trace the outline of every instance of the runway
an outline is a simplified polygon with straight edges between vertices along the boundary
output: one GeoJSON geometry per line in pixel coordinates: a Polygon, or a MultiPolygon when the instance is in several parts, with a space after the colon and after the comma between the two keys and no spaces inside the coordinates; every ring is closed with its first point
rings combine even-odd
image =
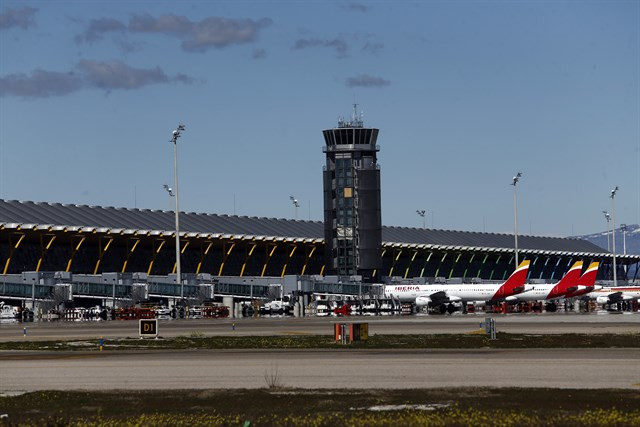
{"type": "MultiPolygon", "coordinates": [[[[640,331],[640,313],[611,314],[603,312],[599,313],[523,314],[491,315],[484,314],[415,316],[386,316],[375,317],[359,316],[337,317],[308,317],[302,318],[282,317],[160,320],[158,327],[160,336],[168,338],[196,333],[206,336],[262,336],[296,334],[332,335],[334,322],[368,322],[370,334],[419,334],[464,333],[478,329],[486,317],[494,317],[498,332],[533,334],[589,333],[632,333],[640,331]]],[[[130,320],[113,321],[56,322],[10,323],[0,323],[0,341],[31,340],[60,340],[108,338],[114,339],[138,336],[138,322],[130,320]],[[24,337],[25,326],[28,332],[24,337]]]]}
{"type": "Polygon", "coordinates": [[[47,390],[114,390],[265,388],[270,380],[283,387],[316,389],[373,388],[425,388],[475,386],[508,387],[598,388],[617,388],[640,389],[640,351],[636,349],[551,349],[495,350],[482,349],[478,350],[401,350],[397,351],[347,350],[296,351],[286,350],[206,350],[176,351],[39,353],[0,351],[0,392],[47,390]]]}

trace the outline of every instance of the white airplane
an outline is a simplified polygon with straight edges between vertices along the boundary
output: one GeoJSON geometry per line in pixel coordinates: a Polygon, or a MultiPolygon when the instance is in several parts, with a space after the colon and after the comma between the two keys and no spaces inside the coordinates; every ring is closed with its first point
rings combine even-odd
{"type": "Polygon", "coordinates": [[[567,273],[563,276],[559,282],[551,284],[538,284],[527,286],[523,292],[513,296],[508,302],[537,301],[558,299],[564,297],[569,292],[574,292],[578,291],[578,283],[581,276],[583,262],[579,261],[574,263],[567,273]]]}
{"type": "Polygon", "coordinates": [[[454,302],[495,302],[508,300],[525,289],[524,285],[528,272],[530,261],[525,259],[503,284],[460,284],[444,285],[440,284],[428,285],[388,285],[384,287],[384,293],[386,298],[396,298],[403,302],[414,302],[418,308],[432,307],[454,302]]]}
{"type": "Polygon", "coordinates": [[[565,298],[571,298],[589,293],[597,289],[601,289],[602,287],[595,284],[596,277],[598,272],[599,262],[592,262],[587,269],[582,275],[579,279],[577,285],[577,289],[572,290],[565,295],[565,298]]]}
{"type": "Polygon", "coordinates": [[[598,304],[610,304],[635,300],[640,299],[640,286],[617,286],[615,287],[605,287],[598,289],[586,294],[586,297],[593,300],[595,299],[598,304]]]}

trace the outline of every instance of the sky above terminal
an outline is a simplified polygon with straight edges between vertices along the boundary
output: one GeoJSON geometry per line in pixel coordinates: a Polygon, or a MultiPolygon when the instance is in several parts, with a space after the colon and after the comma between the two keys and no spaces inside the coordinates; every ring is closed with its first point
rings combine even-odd
{"type": "Polygon", "coordinates": [[[335,127],[339,116],[350,117],[354,101],[360,106],[366,126],[379,128],[383,225],[421,227],[424,221],[415,211],[426,210],[425,226],[440,229],[513,233],[514,225],[514,187],[510,185],[516,172],[524,174],[517,186],[519,233],[552,236],[588,234],[607,229],[603,211],[613,211],[610,192],[616,185],[615,223],[640,224],[640,1],[312,1],[0,1],[0,199],[170,210],[173,204],[162,184],[173,186],[173,148],[169,140],[178,122],[187,126],[178,142],[180,206],[182,211],[322,220],[323,129],[335,127]],[[300,201],[297,210],[289,196],[300,201]]]}

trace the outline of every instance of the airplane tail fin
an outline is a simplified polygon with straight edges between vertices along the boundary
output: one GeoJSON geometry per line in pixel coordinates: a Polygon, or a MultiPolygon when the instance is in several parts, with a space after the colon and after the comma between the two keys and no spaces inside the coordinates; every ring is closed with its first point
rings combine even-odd
{"type": "Polygon", "coordinates": [[[599,266],[599,262],[592,262],[587,269],[583,275],[579,278],[578,283],[580,285],[589,287],[594,286],[599,266]]]}
{"type": "Polygon", "coordinates": [[[524,291],[524,284],[528,275],[528,271],[530,264],[530,260],[523,260],[520,264],[507,280],[504,283],[501,288],[510,295],[520,292],[522,292],[517,289],[521,287],[524,291]]]}
{"type": "Polygon", "coordinates": [[[576,281],[575,286],[571,286],[568,290],[569,292],[564,296],[570,298],[586,294],[596,289],[595,282],[598,270],[599,264],[598,262],[592,262],[587,269],[583,275],[576,281]]]}
{"type": "Polygon", "coordinates": [[[568,287],[576,285],[581,275],[583,263],[582,261],[576,261],[573,265],[565,275],[561,279],[557,284],[556,287],[564,289],[568,288],[568,287]]]}

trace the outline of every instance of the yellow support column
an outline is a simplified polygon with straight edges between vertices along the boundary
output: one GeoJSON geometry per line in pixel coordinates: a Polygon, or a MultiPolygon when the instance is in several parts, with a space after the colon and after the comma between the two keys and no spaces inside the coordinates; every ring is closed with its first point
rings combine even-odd
{"type": "MultiPolygon", "coordinates": [[[[386,248],[384,249],[383,250],[380,258],[381,260],[381,265],[383,262],[384,256],[386,252],[386,248]]],[[[377,269],[374,269],[372,275],[376,277],[377,269]]],[[[323,272],[324,270],[324,265],[323,267],[323,272]]]]}
{"type": "Polygon", "coordinates": [[[314,246],[310,249],[312,250],[309,252],[309,248],[306,248],[306,256],[305,263],[300,274],[303,275],[305,274],[308,263],[316,249],[316,246],[314,246]]]}
{"type": "Polygon", "coordinates": [[[297,248],[297,245],[293,244],[292,247],[291,251],[287,253],[287,257],[283,266],[281,274],[281,277],[284,277],[288,264],[291,258],[295,252],[297,248]]]}
{"type": "Polygon", "coordinates": [[[73,238],[72,236],[71,243],[71,254],[67,264],[66,270],[64,271],[68,272],[70,271],[73,259],[76,253],[79,249],[87,237],[83,236],[79,236],[80,240],[78,244],[74,246],[73,243],[73,238]]]}
{"type": "Polygon", "coordinates": [[[438,277],[439,271],[440,273],[440,269],[442,265],[442,264],[446,258],[448,254],[448,252],[445,252],[443,255],[442,259],[441,259],[438,267],[435,273],[435,277],[438,277]]]}
{"type": "Polygon", "coordinates": [[[387,276],[391,277],[396,263],[401,255],[403,251],[401,248],[397,253],[395,257],[393,257],[393,260],[392,267],[390,268],[389,275],[387,276]]]}
{"type": "Polygon", "coordinates": [[[275,251],[277,247],[277,244],[273,244],[271,248],[271,250],[269,250],[269,245],[267,245],[265,249],[267,253],[266,256],[267,254],[262,270],[260,277],[264,277],[265,271],[266,273],[267,266],[271,257],[275,251]]]}
{"type": "Polygon", "coordinates": [[[5,263],[3,274],[7,274],[10,264],[13,255],[20,245],[23,240],[25,236],[25,234],[20,234],[20,238],[18,240],[15,244],[16,245],[12,244],[12,234],[10,234],[9,237],[10,246],[10,250],[9,255],[5,263]]]}
{"type": "MultiPolygon", "coordinates": [[[[181,248],[180,253],[181,255],[184,254],[185,250],[186,250],[190,243],[191,242],[187,240],[184,244],[181,244],[181,248]]],[[[172,274],[175,274],[177,269],[177,265],[175,261],[174,262],[173,268],[172,270],[172,274]]],[[[181,273],[181,274],[184,273],[184,269],[181,273]]]]}
{"type": "MultiPolygon", "coordinates": [[[[433,251],[430,251],[428,256],[425,257],[425,260],[423,266],[421,270],[420,277],[424,277],[424,272],[428,263],[430,259],[433,254],[433,251]]],[[[427,253],[427,251],[425,251],[425,256],[427,253]]]]}
{"type": "Polygon", "coordinates": [[[447,278],[450,279],[451,279],[452,276],[454,271],[455,267],[459,260],[462,255],[462,252],[460,252],[456,258],[452,265],[452,267],[449,274],[447,278]]]}
{"type": "Polygon", "coordinates": [[[208,254],[213,244],[213,242],[209,241],[207,245],[207,246],[206,250],[202,251],[201,252],[201,257],[196,270],[196,274],[199,274],[201,270],[201,267],[203,263],[205,258],[208,254]]]}
{"type": "Polygon", "coordinates": [[[481,265],[480,266],[476,274],[476,277],[480,278],[481,277],[481,273],[482,269],[483,268],[486,261],[489,255],[490,254],[486,253],[481,265]]]}
{"type": "Polygon", "coordinates": [[[226,246],[227,244],[225,241],[223,244],[223,259],[221,264],[219,268],[218,276],[222,276],[223,269],[225,263],[236,244],[235,242],[232,243],[228,250],[226,250],[226,246]]]}
{"type": "Polygon", "coordinates": [[[155,239],[152,243],[154,250],[153,249],[152,259],[149,264],[149,266],[147,271],[147,275],[150,275],[155,261],[157,256],[167,241],[163,239],[157,249],[155,248],[157,240],[156,242],[155,239]]]}
{"type": "Polygon", "coordinates": [[[108,238],[108,241],[103,250],[102,245],[102,238],[100,238],[99,241],[99,257],[96,263],[93,273],[94,275],[98,274],[100,264],[102,260],[104,254],[106,253],[114,239],[112,238],[108,238]]]}
{"type": "Polygon", "coordinates": [[[43,239],[44,237],[42,234],[40,237],[41,255],[38,261],[35,272],[39,271],[42,264],[44,258],[47,252],[50,248],[52,244],[56,239],[55,235],[51,236],[49,241],[45,247],[43,239]]]}
{"type": "MultiPolygon", "coordinates": [[[[131,256],[134,252],[138,245],[140,241],[139,239],[135,239],[135,242],[132,248],[128,251],[127,256],[122,268],[121,272],[125,273],[127,265],[131,256]]],[[[127,243],[127,248],[129,245],[129,240],[127,243]]]]}
{"type": "Polygon", "coordinates": [[[467,277],[467,274],[469,266],[473,264],[472,263],[476,255],[476,253],[473,253],[470,259],[467,264],[467,268],[465,268],[465,270],[463,274],[463,279],[467,277]]]}
{"type": "Polygon", "coordinates": [[[240,277],[243,277],[245,269],[249,259],[253,253],[257,245],[256,243],[252,243],[251,249],[247,252],[246,251],[245,259],[242,266],[240,274],[240,277]]]}
{"type": "Polygon", "coordinates": [[[410,262],[405,271],[404,278],[406,279],[409,273],[410,268],[418,253],[418,250],[415,250],[411,258],[410,262]]]}

